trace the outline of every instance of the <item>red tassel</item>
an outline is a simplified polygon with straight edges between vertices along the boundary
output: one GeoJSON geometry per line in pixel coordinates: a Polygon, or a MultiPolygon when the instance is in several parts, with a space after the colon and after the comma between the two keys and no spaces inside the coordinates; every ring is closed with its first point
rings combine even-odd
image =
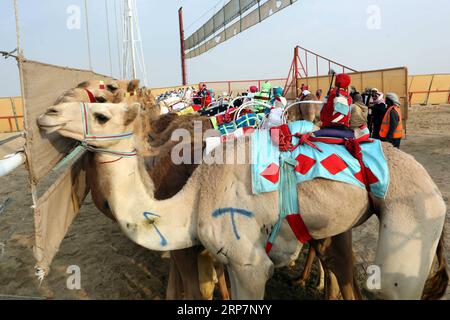
{"type": "Polygon", "coordinates": [[[272,127],[270,130],[270,134],[272,142],[279,147],[280,151],[285,152],[290,150],[292,146],[292,135],[289,128],[287,124],[283,124],[283,125],[276,127],[272,127]]]}
{"type": "Polygon", "coordinates": [[[285,216],[288,222],[297,239],[303,244],[311,240],[312,238],[300,214],[293,214],[285,216]]]}
{"type": "Polygon", "coordinates": [[[272,248],[273,244],[269,242],[267,242],[265,250],[267,254],[269,254],[272,248]]]}
{"type": "Polygon", "coordinates": [[[86,89],[84,90],[87,92],[89,99],[90,103],[95,103],[96,101],[96,100],[93,93],[90,90],[86,89]]]}

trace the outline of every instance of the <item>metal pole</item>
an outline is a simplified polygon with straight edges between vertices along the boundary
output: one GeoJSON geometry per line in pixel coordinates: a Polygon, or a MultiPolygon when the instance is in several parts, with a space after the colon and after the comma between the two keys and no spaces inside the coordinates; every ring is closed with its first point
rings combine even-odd
{"type": "Polygon", "coordinates": [[[133,79],[137,79],[136,62],[135,43],[133,25],[133,15],[132,8],[133,8],[132,4],[132,0],[128,0],[127,2],[128,10],[128,17],[129,27],[130,37],[131,51],[132,71],[132,75],[133,79]]]}
{"type": "Polygon", "coordinates": [[[87,42],[88,50],[88,51],[89,69],[92,70],[91,50],[90,43],[89,25],[88,19],[88,15],[87,0],[84,1],[85,7],[86,25],[87,42]]]}
{"type": "Polygon", "coordinates": [[[13,113],[16,126],[17,131],[20,131],[20,129],[18,121],[18,117],[16,109],[15,102],[13,97],[11,97],[10,100],[13,113]]]}
{"type": "Polygon", "coordinates": [[[295,95],[296,99],[299,95],[298,89],[299,91],[298,84],[298,62],[299,52],[299,48],[297,45],[294,49],[294,72],[293,79],[295,82],[295,95]]]}
{"type": "Polygon", "coordinates": [[[111,78],[113,75],[112,60],[111,45],[110,32],[109,13],[108,7],[107,0],[105,0],[106,21],[107,27],[107,34],[108,44],[109,62],[110,72],[111,78]]]}
{"type": "Polygon", "coordinates": [[[185,44],[184,31],[183,18],[183,14],[182,7],[180,7],[178,11],[179,17],[179,23],[180,41],[180,45],[181,63],[182,79],[182,83],[184,86],[187,85],[187,78],[186,65],[185,44]]]}

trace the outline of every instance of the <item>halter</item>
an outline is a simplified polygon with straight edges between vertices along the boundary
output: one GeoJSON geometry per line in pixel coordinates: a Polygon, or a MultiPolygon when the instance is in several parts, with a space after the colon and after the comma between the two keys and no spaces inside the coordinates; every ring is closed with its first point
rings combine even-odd
{"type": "Polygon", "coordinates": [[[56,171],[72,159],[79,155],[82,151],[87,150],[95,153],[99,153],[113,155],[120,157],[117,160],[104,162],[105,163],[111,163],[122,159],[123,158],[129,158],[133,157],[137,155],[136,148],[132,151],[120,151],[98,148],[89,145],[89,141],[110,141],[127,139],[131,138],[135,134],[132,132],[128,132],[120,133],[116,134],[106,135],[91,134],[90,124],[88,120],[89,108],[89,104],[84,103],[80,103],[82,119],[83,135],[83,139],[78,146],[74,149],[63,159],[57,164],[53,170],[56,171]]]}

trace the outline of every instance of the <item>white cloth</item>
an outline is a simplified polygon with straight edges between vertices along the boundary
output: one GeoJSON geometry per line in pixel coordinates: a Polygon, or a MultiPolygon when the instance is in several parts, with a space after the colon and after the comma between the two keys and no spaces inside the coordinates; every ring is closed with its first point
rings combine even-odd
{"type": "Polygon", "coordinates": [[[277,108],[273,108],[270,112],[262,127],[262,128],[266,130],[269,129],[273,127],[280,126],[283,124],[283,118],[284,108],[278,107],[277,108]]]}
{"type": "Polygon", "coordinates": [[[160,113],[161,115],[166,114],[170,112],[169,108],[166,107],[166,106],[162,106],[164,107],[161,107],[161,111],[160,113]]]}
{"type": "Polygon", "coordinates": [[[175,111],[179,111],[184,109],[188,106],[183,102],[179,102],[177,103],[172,106],[172,110],[175,111]]]}

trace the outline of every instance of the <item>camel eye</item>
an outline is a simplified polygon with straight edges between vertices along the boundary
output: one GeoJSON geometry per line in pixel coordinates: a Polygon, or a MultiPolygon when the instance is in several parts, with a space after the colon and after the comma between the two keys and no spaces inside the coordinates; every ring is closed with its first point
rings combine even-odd
{"type": "Polygon", "coordinates": [[[96,97],[96,102],[100,103],[104,103],[108,101],[103,97],[96,97]]]}
{"type": "Polygon", "coordinates": [[[94,116],[97,122],[101,124],[104,124],[110,120],[111,119],[103,114],[97,113],[95,113],[94,116]]]}

